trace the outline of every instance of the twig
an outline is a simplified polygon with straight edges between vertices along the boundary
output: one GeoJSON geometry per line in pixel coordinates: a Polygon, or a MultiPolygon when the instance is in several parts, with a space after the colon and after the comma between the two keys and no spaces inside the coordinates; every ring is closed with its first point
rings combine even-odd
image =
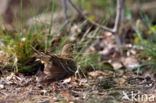
{"type": "Polygon", "coordinates": [[[39,51],[31,45],[30,46],[35,52],[36,53],[39,55],[46,55],[44,53],[39,51]]]}
{"type": "Polygon", "coordinates": [[[116,14],[115,23],[113,29],[107,27],[97,23],[97,22],[89,20],[87,16],[85,16],[79,8],[77,8],[75,4],[72,4],[74,3],[70,0],[67,0],[68,3],[69,1],[69,3],[79,15],[80,16],[82,17],[92,24],[106,31],[110,32],[115,36],[116,42],[120,50],[120,52],[122,52],[121,47],[122,44],[120,39],[119,32],[120,25],[122,16],[123,15],[124,5],[124,0],[117,0],[117,5],[116,9],[117,7],[116,14]]]}
{"type": "Polygon", "coordinates": [[[74,3],[70,0],[67,1],[71,4],[71,5],[76,11],[79,15],[80,16],[82,17],[92,24],[106,31],[113,33],[113,30],[109,28],[99,24],[93,21],[89,20],[87,16],[84,15],[80,9],[75,6],[75,4],[72,4],[74,3]]]}
{"type": "Polygon", "coordinates": [[[67,10],[68,9],[67,6],[67,0],[61,0],[61,2],[64,14],[66,21],[68,21],[68,17],[67,10]]]}
{"type": "Polygon", "coordinates": [[[113,33],[115,37],[116,41],[121,53],[123,52],[121,48],[122,43],[121,42],[119,34],[119,30],[121,22],[122,16],[123,16],[124,4],[124,0],[117,0],[117,4],[116,9],[117,7],[116,11],[116,15],[115,22],[113,30],[113,33]]]}
{"type": "Polygon", "coordinates": [[[8,96],[8,94],[3,92],[0,92],[2,95],[8,96]]]}
{"type": "Polygon", "coordinates": [[[117,5],[116,9],[117,7],[116,12],[115,24],[113,30],[114,32],[118,32],[120,25],[121,20],[122,18],[124,6],[124,0],[117,0],[117,5]]]}

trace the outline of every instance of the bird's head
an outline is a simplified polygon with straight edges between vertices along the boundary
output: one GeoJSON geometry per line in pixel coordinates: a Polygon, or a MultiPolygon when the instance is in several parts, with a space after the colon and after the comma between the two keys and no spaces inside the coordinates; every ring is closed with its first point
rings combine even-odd
{"type": "Polygon", "coordinates": [[[74,45],[72,44],[65,44],[63,47],[62,52],[61,50],[61,55],[63,56],[70,57],[68,58],[72,57],[72,56],[74,49],[74,45]]]}

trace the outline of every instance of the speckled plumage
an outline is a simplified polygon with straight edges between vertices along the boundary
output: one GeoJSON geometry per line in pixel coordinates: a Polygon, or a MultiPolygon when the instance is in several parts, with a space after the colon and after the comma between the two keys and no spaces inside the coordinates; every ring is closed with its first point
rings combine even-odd
{"type": "Polygon", "coordinates": [[[61,52],[62,53],[56,54],[46,55],[39,57],[39,58],[44,65],[44,72],[45,76],[39,81],[43,82],[51,82],[67,78],[73,75],[74,75],[74,74],[77,69],[75,61],[72,59],[73,45],[71,44],[66,44],[63,48],[61,52]]]}

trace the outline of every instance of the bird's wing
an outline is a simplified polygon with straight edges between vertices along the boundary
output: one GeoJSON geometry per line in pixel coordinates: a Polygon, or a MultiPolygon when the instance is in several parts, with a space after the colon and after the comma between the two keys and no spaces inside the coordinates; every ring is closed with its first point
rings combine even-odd
{"type": "Polygon", "coordinates": [[[74,73],[76,70],[77,69],[76,66],[75,62],[71,59],[63,58],[59,57],[56,55],[51,55],[51,59],[50,59],[53,63],[53,64],[55,67],[62,68],[64,71],[74,73]]]}

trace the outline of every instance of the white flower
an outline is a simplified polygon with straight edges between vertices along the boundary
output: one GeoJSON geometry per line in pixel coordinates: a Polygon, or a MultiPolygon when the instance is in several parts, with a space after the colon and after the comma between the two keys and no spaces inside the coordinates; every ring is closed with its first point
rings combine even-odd
{"type": "Polygon", "coordinates": [[[20,41],[25,42],[26,40],[26,38],[24,37],[20,39],[22,40],[20,41]]]}

